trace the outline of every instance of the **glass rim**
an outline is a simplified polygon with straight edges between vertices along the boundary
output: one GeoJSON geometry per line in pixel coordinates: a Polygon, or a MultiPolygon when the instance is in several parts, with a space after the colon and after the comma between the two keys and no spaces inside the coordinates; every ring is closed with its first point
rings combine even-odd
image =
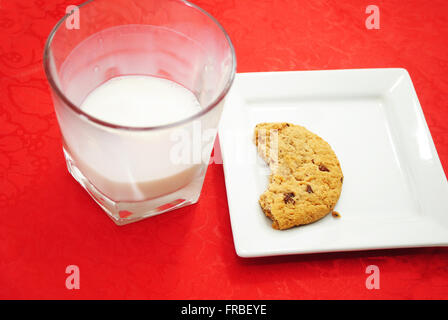
{"type": "MultiPolygon", "coordinates": [[[[70,12],[63,16],[53,28],[50,33],[45,44],[43,56],[43,61],[44,71],[51,88],[62,101],[72,110],[76,113],[99,125],[108,127],[114,129],[120,129],[132,131],[147,131],[171,128],[185,124],[201,117],[213,109],[224,99],[231,87],[235,77],[236,71],[236,57],[234,48],[229,36],[220,23],[211,15],[206,11],[198,6],[186,0],[177,0],[180,2],[206,15],[222,31],[229,46],[232,60],[232,67],[230,75],[224,87],[216,98],[204,108],[200,111],[186,118],[174,122],[156,126],[128,126],[115,124],[107,121],[102,120],[87,113],[69,99],[62,91],[56,83],[50,70],[49,60],[50,58],[50,47],[53,39],[56,33],[64,22],[71,14],[70,12]]],[[[93,0],[88,0],[77,6],[79,9],[88,4],[95,1],[93,0]]]]}

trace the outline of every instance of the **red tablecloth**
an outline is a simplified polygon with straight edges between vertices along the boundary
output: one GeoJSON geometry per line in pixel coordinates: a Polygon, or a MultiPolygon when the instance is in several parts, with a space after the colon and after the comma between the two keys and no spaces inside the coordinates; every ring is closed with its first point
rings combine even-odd
{"type": "MultiPolygon", "coordinates": [[[[307,255],[251,259],[243,259],[236,256],[231,232],[222,165],[213,164],[208,169],[202,194],[198,204],[123,227],[116,226],[67,172],[61,148],[61,139],[42,66],[42,53],[45,40],[54,24],[64,15],[67,4],[79,4],[80,1],[0,0],[0,298],[64,298],[251,299],[267,299],[424,298],[448,298],[448,248],[430,248],[307,255]],[[368,290],[365,285],[367,266],[372,264],[380,267],[380,290],[368,290]],[[68,290],[65,285],[67,265],[77,265],[80,270],[80,290],[68,290]]],[[[448,44],[448,1],[400,0],[378,1],[351,0],[341,1],[195,0],[194,2],[215,16],[227,30],[236,48],[239,72],[356,68],[401,67],[408,69],[413,81],[443,166],[448,167],[448,112],[446,95],[448,91],[448,44]],[[374,3],[380,8],[380,30],[368,30],[365,26],[365,7],[374,3]]]]}

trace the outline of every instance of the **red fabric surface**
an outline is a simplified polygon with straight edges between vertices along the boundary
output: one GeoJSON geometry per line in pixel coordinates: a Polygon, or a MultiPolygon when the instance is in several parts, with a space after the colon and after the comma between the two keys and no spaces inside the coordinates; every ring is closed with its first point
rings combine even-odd
{"type": "MultiPolygon", "coordinates": [[[[199,204],[121,227],[116,226],[67,172],[62,152],[60,135],[42,66],[42,53],[45,40],[54,24],[64,15],[66,6],[80,1],[37,1],[1,0],[0,8],[0,298],[59,298],[68,299],[91,298],[211,299],[243,299],[448,298],[448,248],[405,249],[248,259],[237,258],[233,245],[222,165],[212,164],[208,170],[199,204]],[[366,267],[372,263],[380,267],[380,290],[366,290],[366,267]],[[65,267],[73,264],[80,267],[80,290],[67,290],[65,267]]],[[[448,112],[446,94],[448,90],[448,25],[446,21],[448,2],[444,0],[337,1],[195,0],[194,2],[215,16],[227,30],[236,48],[239,72],[356,68],[403,67],[409,71],[418,95],[443,166],[448,169],[448,112]],[[376,4],[380,9],[380,30],[367,30],[365,26],[365,9],[368,4],[376,4]]]]}

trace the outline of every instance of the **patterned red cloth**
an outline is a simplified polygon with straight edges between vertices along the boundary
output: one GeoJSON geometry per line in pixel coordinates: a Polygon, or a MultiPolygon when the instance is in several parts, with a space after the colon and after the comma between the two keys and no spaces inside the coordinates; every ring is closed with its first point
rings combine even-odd
{"type": "MultiPolygon", "coordinates": [[[[196,205],[123,227],[117,227],[67,172],[61,148],[61,139],[54,113],[49,90],[42,68],[42,52],[45,41],[52,27],[65,13],[65,7],[81,1],[41,0],[0,0],[0,298],[66,298],[251,299],[442,298],[448,298],[448,248],[432,248],[341,253],[250,259],[237,258],[233,245],[222,165],[213,164],[209,166],[200,202],[196,205]],[[77,265],[80,270],[80,290],[68,290],[65,285],[67,265],[77,265]],[[366,267],[373,264],[380,268],[380,290],[366,290],[366,267]]],[[[400,0],[377,1],[351,0],[341,1],[193,0],[217,18],[229,33],[236,49],[239,72],[357,68],[402,67],[409,71],[418,95],[443,166],[448,167],[448,109],[446,95],[448,91],[448,27],[446,21],[448,1],[400,0]],[[380,10],[380,30],[368,30],[365,26],[365,9],[368,4],[376,4],[380,10]]]]}

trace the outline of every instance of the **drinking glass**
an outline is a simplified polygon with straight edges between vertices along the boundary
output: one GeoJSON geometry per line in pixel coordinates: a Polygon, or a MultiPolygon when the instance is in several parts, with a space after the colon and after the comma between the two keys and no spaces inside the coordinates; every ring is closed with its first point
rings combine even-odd
{"type": "Polygon", "coordinates": [[[198,202],[216,135],[225,97],[231,86],[235,75],[236,65],[235,53],[229,37],[221,25],[208,13],[191,3],[180,0],[95,0],[86,2],[78,7],[70,6],[68,14],[59,21],[50,34],[44,50],[44,68],[51,90],[56,114],[63,140],[63,150],[69,172],[104,210],[116,224],[121,225],[198,202]],[[143,75],[163,78],[176,82],[192,92],[200,103],[202,109],[188,118],[157,126],[146,127],[117,125],[90,115],[80,108],[87,95],[103,83],[115,77],[127,75],[143,75]]]}

